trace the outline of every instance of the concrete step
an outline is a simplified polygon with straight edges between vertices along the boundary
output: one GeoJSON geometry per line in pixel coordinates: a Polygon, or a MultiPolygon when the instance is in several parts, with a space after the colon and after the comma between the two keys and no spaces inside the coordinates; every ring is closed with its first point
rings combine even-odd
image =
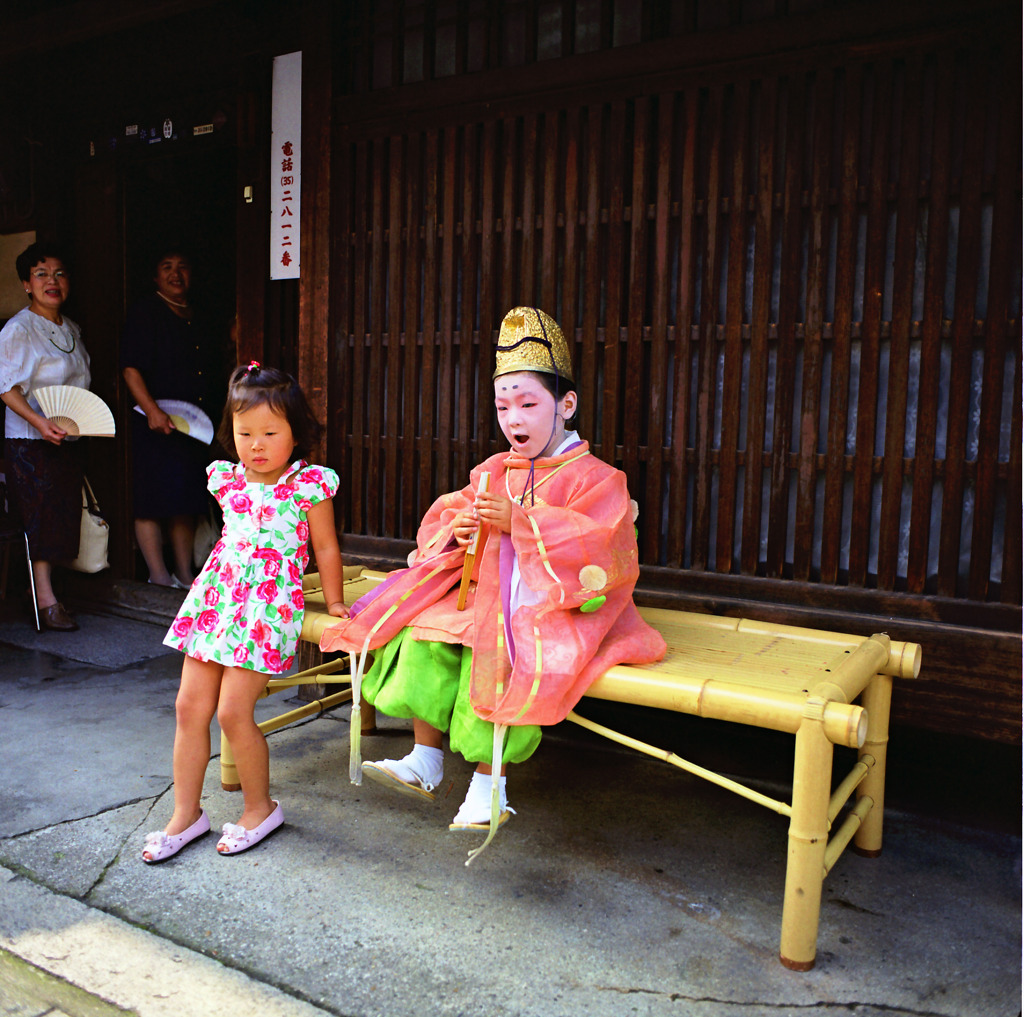
{"type": "Polygon", "coordinates": [[[114,579],[104,572],[91,575],[63,570],[58,580],[61,596],[72,609],[89,613],[131,618],[156,624],[171,624],[182,602],[185,591],[132,580],[114,579]]]}

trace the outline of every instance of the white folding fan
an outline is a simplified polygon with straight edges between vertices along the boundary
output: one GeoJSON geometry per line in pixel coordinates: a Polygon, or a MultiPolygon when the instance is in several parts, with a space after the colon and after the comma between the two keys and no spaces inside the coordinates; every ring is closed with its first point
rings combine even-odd
{"type": "MultiPolygon", "coordinates": [[[[212,422],[206,413],[199,407],[187,401],[171,399],[157,400],[157,405],[170,416],[176,428],[179,432],[208,445],[212,442],[214,435],[214,428],[212,422]]],[[[140,405],[135,405],[134,410],[139,413],[145,415],[140,405]]]]}
{"type": "Polygon", "coordinates": [[[88,390],[77,386],[57,385],[40,388],[33,393],[44,415],[52,422],[73,436],[96,436],[113,437],[115,433],[115,422],[112,412],[102,399],[88,390]]]}

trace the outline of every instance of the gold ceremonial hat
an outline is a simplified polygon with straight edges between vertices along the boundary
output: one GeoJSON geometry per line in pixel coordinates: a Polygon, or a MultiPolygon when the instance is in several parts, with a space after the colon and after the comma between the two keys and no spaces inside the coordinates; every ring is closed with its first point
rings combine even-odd
{"type": "Polygon", "coordinates": [[[519,371],[534,371],[555,374],[573,384],[572,368],[569,350],[562,332],[556,322],[544,312],[535,307],[516,307],[508,312],[501,323],[495,357],[496,365],[492,378],[519,371]]]}

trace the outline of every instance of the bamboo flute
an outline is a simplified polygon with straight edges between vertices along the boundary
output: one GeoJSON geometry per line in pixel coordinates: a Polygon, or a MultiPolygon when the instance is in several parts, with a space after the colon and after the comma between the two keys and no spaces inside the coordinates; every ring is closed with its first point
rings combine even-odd
{"type": "MultiPolygon", "coordinates": [[[[485,524],[481,521],[468,546],[466,552],[463,570],[457,602],[457,611],[465,610],[471,578],[476,557],[481,541],[481,535],[485,528],[485,524]]],[[[479,478],[477,490],[478,495],[488,491],[490,478],[490,472],[483,472],[479,478]]],[[[486,533],[482,538],[486,541],[486,533]]]]}

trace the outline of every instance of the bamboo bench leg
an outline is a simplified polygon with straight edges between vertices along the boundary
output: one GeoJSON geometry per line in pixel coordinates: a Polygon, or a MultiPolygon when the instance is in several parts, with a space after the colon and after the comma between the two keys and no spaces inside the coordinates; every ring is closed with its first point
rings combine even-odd
{"type": "Polygon", "coordinates": [[[360,709],[361,718],[360,729],[362,734],[366,734],[375,733],[377,729],[376,724],[376,711],[374,706],[363,700],[360,709]]]}
{"type": "Polygon", "coordinates": [[[861,703],[866,709],[868,717],[868,733],[859,756],[871,755],[875,762],[857,790],[857,798],[870,797],[874,804],[855,835],[853,847],[856,853],[869,857],[876,857],[881,854],[882,844],[887,750],[892,684],[892,676],[877,673],[868,683],[861,697],[861,703]]]}
{"type": "Polygon", "coordinates": [[[221,777],[221,786],[224,791],[237,791],[241,789],[237,769],[229,742],[225,735],[221,732],[221,751],[220,755],[221,777]]]}
{"type": "Polygon", "coordinates": [[[788,968],[800,971],[810,970],[814,966],[827,841],[829,829],[828,815],[832,768],[833,746],[824,733],[823,721],[824,699],[809,699],[801,725],[796,734],[792,811],[790,827],[779,961],[788,968]]]}

